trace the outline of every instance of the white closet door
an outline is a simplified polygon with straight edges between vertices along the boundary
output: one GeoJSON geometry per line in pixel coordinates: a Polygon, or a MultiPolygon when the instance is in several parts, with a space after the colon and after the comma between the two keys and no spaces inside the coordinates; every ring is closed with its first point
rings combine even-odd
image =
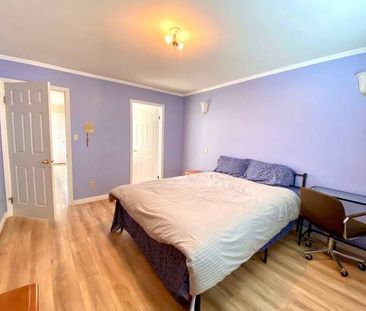
{"type": "Polygon", "coordinates": [[[159,160],[159,134],[160,110],[162,109],[157,106],[140,104],[134,103],[132,107],[133,111],[132,117],[133,127],[133,163],[132,167],[133,171],[132,176],[132,183],[137,183],[151,180],[155,180],[160,178],[158,170],[159,160]]]}

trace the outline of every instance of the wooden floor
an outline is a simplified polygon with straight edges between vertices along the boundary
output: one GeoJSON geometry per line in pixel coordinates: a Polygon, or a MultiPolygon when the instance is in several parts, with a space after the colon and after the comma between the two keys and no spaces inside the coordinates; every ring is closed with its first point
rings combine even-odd
{"type": "MultiPolygon", "coordinates": [[[[0,293],[33,282],[40,283],[40,306],[42,311],[55,310],[71,311],[96,310],[110,311],[117,310],[183,310],[170,296],[127,233],[110,234],[109,230],[113,212],[113,204],[105,201],[64,208],[56,214],[58,218],[53,224],[43,221],[12,217],[8,219],[0,237],[0,293]]],[[[269,260],[266,265],[262,263],[257,255],[238,269],[217,286],[202,295],[202,310],[366,310],[366,274],[349,264],[345,264],[351,275],[347,278],[341,278],[334,264],[323,255],[316,256],[316,260],[308,261],[301,256],[302,247],[297,246],[294,235],[290,235],[271,248],[269,260]]]]}

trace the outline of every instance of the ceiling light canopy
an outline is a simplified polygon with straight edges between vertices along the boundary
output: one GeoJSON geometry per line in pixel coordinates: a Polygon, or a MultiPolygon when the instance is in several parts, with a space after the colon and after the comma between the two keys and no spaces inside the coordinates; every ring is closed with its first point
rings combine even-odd
{"type": "Polygon", "coordinates": [[[175,49],[180,50],[184,48],[184,43],[178,39],[179,34],[181,31],[182,30],[178,27],[171,27],[169,31],[170,33],[165,36],[165,42],[169,45],[173,46],[175,49]]]}

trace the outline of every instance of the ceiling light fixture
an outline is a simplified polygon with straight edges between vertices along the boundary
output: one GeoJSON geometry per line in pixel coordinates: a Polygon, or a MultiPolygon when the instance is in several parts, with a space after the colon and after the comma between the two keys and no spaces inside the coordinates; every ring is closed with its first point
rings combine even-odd
{"type": "Polygon", "coordinates": [[[181,50],[184,48],[184,44],[182,41],[178,41],[178,35],[181,31],[182,30],[178,27],[174,27],[170,28],[170,34],[166,35],[165,37],[165,41],[168,45],[172,45],[175,49],[181,50]]]}

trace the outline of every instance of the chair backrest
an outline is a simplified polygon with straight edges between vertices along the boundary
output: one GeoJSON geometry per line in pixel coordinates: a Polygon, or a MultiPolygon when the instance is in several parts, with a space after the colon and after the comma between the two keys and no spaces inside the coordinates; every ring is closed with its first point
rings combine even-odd
{"type": "Polygon", "coordinates": [[[333,235],[337,235],[342,236],[344,227],[343,222],[345,218],[345,212],[344,207],[341,201],[335,198],[319,192],[306,188],[301,188],[301,210],[300,212],[301,216],[308,220],[313,224],[325,231],[333,235]]]}

